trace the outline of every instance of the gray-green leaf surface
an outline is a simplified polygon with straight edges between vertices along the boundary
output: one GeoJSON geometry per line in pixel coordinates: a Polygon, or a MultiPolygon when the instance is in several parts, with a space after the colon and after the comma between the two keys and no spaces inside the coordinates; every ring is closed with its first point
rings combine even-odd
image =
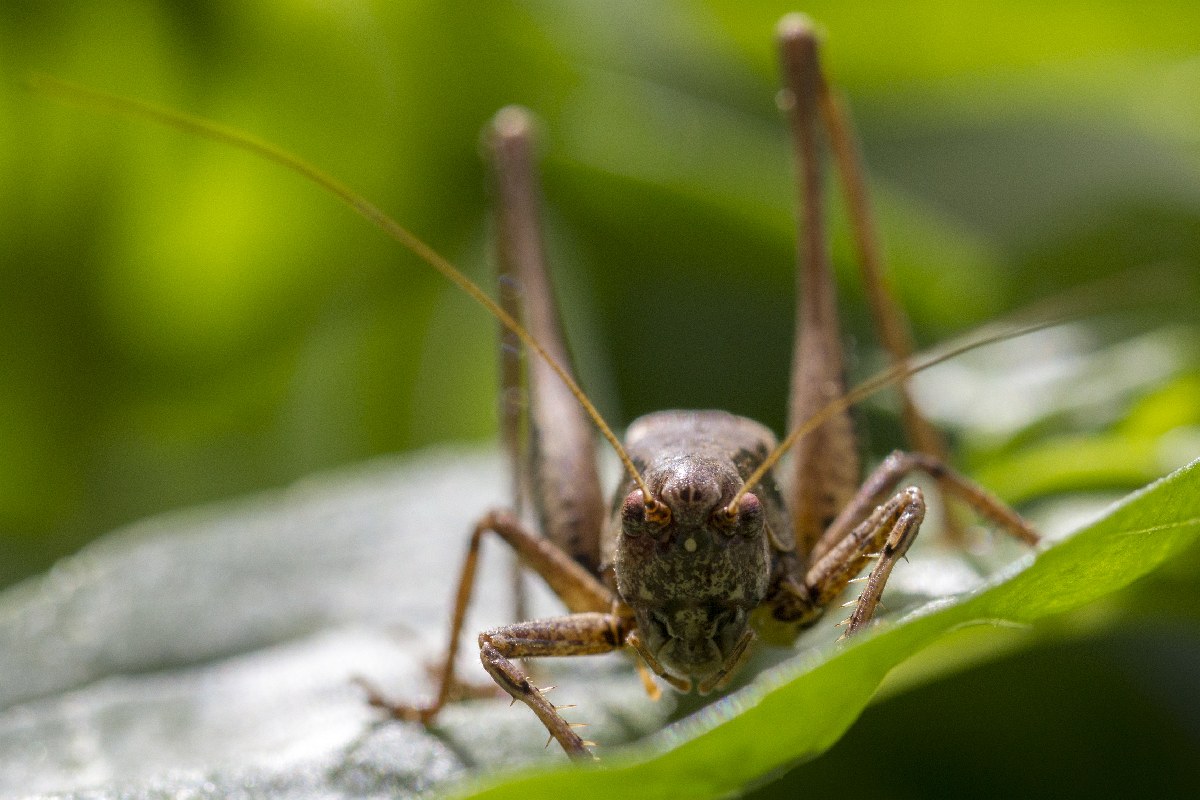
{"type": "MultiPolygon", "coordinates": [[[[556,660],[547,665],[559,702],[578,703],[591,737],[606,744],[599,768],[575,768],[544,747],[542,730],[530,714],[503,701],[481,701],[450,708],[434,730],[377,720],[348,679],[363,673],[404,697],[430,689],[422,665],[442,647],[447,603],[465,535],[477,509],[462,501],[464,491],[485,506],[499,495],[496,459],[468,452],[447,451],[299,483],[287,491],[231,506],[152,520],[108,537],[44,576],[7,591],[0,604],[0,797],[42,792],[78,797],[390,797],[449,791],[488,797],[608,797],[635,785],[643,797],[720,797],[832,745],[859,714],[892,668],[951,632],[978,625],[1025,625],[1111,593],[1171,558],[1200,534],[1200,465],[1194,463],[1109,509],[1100,520],[1015,562],[965,591],[931,600],[847,644],[820,638],[777,667],[763,671],[744,688],[657,734],[672,712],[671,702],[651,703],[624,658],[556,660]],[[536,771],[497,777],[497,770],[540,760],[536,771]],[[648,735],[648,739],[626,750],[612,745],[648,735]]],[[[470,630],[503,620],[507,603],[503,568],[484,576],[470,630]]],[[[552,602],[541,596],[538,610],[553,611],[552,602]]],[[[498,564],[498,548],[485,551],[498,564]]]]}

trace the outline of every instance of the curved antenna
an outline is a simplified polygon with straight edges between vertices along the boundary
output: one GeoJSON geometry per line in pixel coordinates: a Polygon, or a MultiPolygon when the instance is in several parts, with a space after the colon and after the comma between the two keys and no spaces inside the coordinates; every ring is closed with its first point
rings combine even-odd
{"type": "Polygon", "coordinates": [[[516,336],[557,374],[617,454],[625,468],[643,494],[648,515],[657,516],[665,509],[651,494],[638,470],[612,430],[574,379],[523,326],[460,270],[414,234],[366,199],[333,177],[297,156],[252,135],[206,119],[40,74],[28,79],[32,89],[68,102],[108,112],[137,117],[240,149],[277,164],[326,190],[460,288],[516,336]]]}
{"type": "Polygon", "coordinates": [[[790,432],[787,436],[747,478],[741,489],[736,493],[724,511],[729,517],[736,514],[742,498],[754,488],[790,448],[829,419],[863,399],[885,388],[906,380],[911,376],[965,353],[988,345],[1012,339],[1063,323],[1069,314],[1004,328],[991,333],[981,331],[963,341],[954,342],[895,363],[890,367],[865,380],[841,396],[828,403],[790,432]]]}

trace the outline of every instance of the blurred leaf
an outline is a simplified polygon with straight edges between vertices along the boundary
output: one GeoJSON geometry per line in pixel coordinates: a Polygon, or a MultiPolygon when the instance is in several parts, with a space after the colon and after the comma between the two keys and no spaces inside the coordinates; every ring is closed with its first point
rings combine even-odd
{"type": "MultiPolygon", "coordinates": [[[[150,126],[62,109],[18,89],[21,76],[37,70],[220,119],[296,150],[359,188],[479,277],[486,275],[485,183],[477,149],[480,126],[504,103],[526,103],[545,121],[548,235],[584,380],[616,422],[662,407],[722,407],[782,426],[791,318],[793,210],[785,132],[772,103],[777,83],[771,31],[788,2],[561,3],[293,3],[133,4],[86,0],[50,11],[22,1],[0,7],[0,108],[0,237],[0,361],[0,537],[42,554],[0,564],[0,582],[27,574],[109,527],[153,512],[284,483],[312,470],[435,441],[485,436],[494,427],[492,323],[330,201],[267,165],[150,126]],[[643,354],[665,340],[675,346],[647,370],[643,354]]],[[[859,122],[893,272],[922,344],[933,343],[1015,306],[1147,261],[1174,261],[1178,276],[1195,272],[1198,189],[1194,113],[1200,83],[1188,37],[1197,9],[1183,2],[1138,10],[1112,1],[1067,8],[995,3],[972,9],[923,0],[866,7],[817,1],[805,8],[826,29],[826,57],[859,122]]],[[[841,219],[835,214],[835,255],[853,353],[870,364],[869,327],[841,219]]],[[[872,419],[871,439],[878,452],[895,445],[894,423],[872,419]]]]}
{"type": "MultiPolygon", "coordinates": [[[[486,283],[486,189],[477,149],[480,126],[504,103],[525,103],[545,122],[546,233],[584,381],[615,422],[661,407],[721,406],[782,427],[792,320],[794,211],[784,127],[773,106],[777,83],[771,28],[794,3],[756,0],[689,2],[391,2],[129,3],[89,0],[54,7],[15,0],[0,10],[0,443],[0,585],[39,571],[106,529],[153,513],[287,483],[327,467],[436,441],[483,437],[494,427],[494,324],[332,202],[264,164],[148,126],[61,109],[21,90],[21,76],[42,71],[223,120],[296,150],[363,191],[486,283]]],[[[936,0],[872,5],[814,0],[803,8],[825,28],[827,65],[859,122],[892,273],[924,346],[1025,305],[1142,265],[1163,264],[1155,279],[1175,299],[1086,322],[1041,360],[1043,338],[927,376],[969,473],[1052,517],[1074,502],[1047,493],[1127,490],[1195,457],[1200,228],[1200,75],[1194,49],[1200,9],[1194,2],[991,2],[969,6],[936,0]],[[1118,359],[1090,359],[1121,341],[1130,345],[1118,359]]],[[[254,635],[206,652],[204,626],[223,616],[252,633],[274,576],[293,574],[289,563],[191,611],[186,625],[114,633],[102,646],[87,636],[88,621],[55,628],[53,615],[5,654],[29,653],[22,679],[74,670],[78,685],[99,681],[98,720],[175,730],[180,704],[134,703],[144,684],[113,672],[170,668],[256,645],[254,635]],[[149,657],[121,655],[148,635],[149,657]]],[[[878,360],[839,212],[833,211],[834,251],[855,375],[878,360]]],[[[1127,592],[1095,609],[1149,607],[1147,627],[1194,601],[1197,570],[1190,562],[1155,572],[1159,592],[1127,592]]],[[[367,794],[410,734],[383,727],[368,770],[339,773],[367,794]]],[[[894,413],[883,398],[863,410],[864,439],[877,454],[899,443],[894,413]]],[[[296,574],[283,594],[311,615],[303,585],[322,586],[319,576],[296,574]]],[[[143,776],[135,753],[109,759],[99,775],[143,776]]],[[[44,688],[62,703],[57,732],[71,736],[74,694],[44,688]]],[[[296,794],[327,779],[320,770],[278,779],[296,794]]],[[[358,641],[334,636],[311,647],[316,661],[358,641]]],[[[65,592],[77,575],[67,565],[45,580],[65,592]]],[[[421,624],[442,618],[444,593],[434,593],[421,624]]],[[[377,575],[384,609],[403,592],[377,575]]],[[[173,588],[156,588],[148,605],[166,604],[173,588]]],[[[363,726],[357,705],[339,732],[363,726]]],[[[374,620],[365,605],[339,619],[374,620]]],[[[200,669],[195,693],[217,678],[200,669]]],[[[938,654],[951,664],[970,648],[938,654]]],[[[21,751],[36,774],[38,752],[21,751]]]]}

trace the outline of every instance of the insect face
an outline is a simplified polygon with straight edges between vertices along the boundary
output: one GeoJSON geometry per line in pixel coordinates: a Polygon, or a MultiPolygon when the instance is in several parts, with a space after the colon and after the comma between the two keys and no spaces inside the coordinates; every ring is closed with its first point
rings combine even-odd
{"type": "MultiPolygon", "coordinates": [[[[728,505],[744,482],[737,464],[727,456],[697,454],[704,442],[691,442],[690,454],[668,448],[646,463],[642,474],[653,496],[670,511],[664,520],[648,519],[641,490],[629,490],[619,510],[614,563],[618,593],[635,614],[641,646],[650,663],[681,685],[698,682],[702,690],[710,687],[735,664],[746,644],[748,615],[766,596],[772,569],[765,508],[757,496],[747,493],[732,512],[728,505]]],[[[683,425],[656,414],[650,429],[671,424],[673,437],[682,434],[685,442],[689,415],[682,415],[683,425]]],[[[637,425],[631,431],[631,447],[638,450],[637,425]]],[[[737,419],[721,413],[719,423],[737,419]]]]}

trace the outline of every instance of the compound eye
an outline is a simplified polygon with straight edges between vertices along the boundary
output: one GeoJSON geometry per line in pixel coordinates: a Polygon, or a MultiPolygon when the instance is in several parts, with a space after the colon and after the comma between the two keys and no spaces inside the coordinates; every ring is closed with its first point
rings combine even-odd
{"type": "Polygon", "coordinates": [[[765,514],[760,500],[754,493],[747,493],[743,498],[739,506],[739,533],[747,537],[752,537],[761,534],[765,527],[765,514]]]}
{"type": "Polygon", "coordinates": [[[713,521],[718,525],[727,529],[731,532],[737,532],[746,535],[755,535],[762,527],[763,512],[761,502],[755,494],[747,492],[738,502],[736,507],[726,506],[717,510],[713,516],[713,521]]]}
{"type": "Polygon", "coordinates": [[[738,520],[741,525],[752,525],[762,519],[763,515],[762,503],[754,493],[746,493],[741,500],[738,507],[738,520]]]}

